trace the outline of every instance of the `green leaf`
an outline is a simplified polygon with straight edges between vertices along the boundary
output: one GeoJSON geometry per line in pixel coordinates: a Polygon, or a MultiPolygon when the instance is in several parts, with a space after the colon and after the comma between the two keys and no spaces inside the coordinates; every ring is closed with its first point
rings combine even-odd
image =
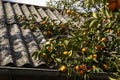
{"type": "Polygon", "coordinates": [[[69,57],[72,56],[72,50],[71,50],[67,53],[69,53],[69,57]]]}
{"type": "Polygon", "coordinates": [[[32,57],[36,55],[38,52],[39,51],[35,51],[32,55],[32,57]]]}
{"type": "Polygon", "coordinates": [[[93,14],[92,14],[94,18],[98,18],[96,13],[94,11],[93,14]]]}
{"type": "Polygon", "coordinates": [[[56,58],[56,61],[60,63],[61,63],[61,59],[60,58],[56,58]]]}
{"type": "Polygon", "coordinates": [[[73,32],[70,32],[70,33],[73,37],[76,36],[73,32]]]}
{"type": "Polygon", "coordinates": [[[95,70],[96,72],[100,72],[99,68],[96,68],[95,70]]]}
{"type": "Polygon", "coordinates": [[[69,41],[67,40],[64,41],[64,42],[66,46],[68,45],[69,41]]]}
{"type": "Polygon", "coordinates": [[[97,22],[96,18],[95,20],[92,20],[89,26],[90,28],[97,22]]]}
{"type": "Polygon", "coordinates": [[[34,58],[35,59],[39,58],[38,57],[38,52],[37,51],[32,54],[32,55],[34,58]]]}
{"type": "Polygon", "coordinates": [[[95,1],[93,0],[91,0],[94,5],[95,3],[95,1]]]}
{"type": "Polygon", "coordinates": [[[107,9],[105,10],[105,14],[108,18],[110,16],[107,9]]]}
{"type": "Polygon", "coordinates": [[[97,63],[99,63],[96,58],[93,58],[93,61],[97,63]]]}
{"type": "Polygon", "coordinates": [[[101,26],[101,24],[99,24],[98,23],[97,28],[100,28],[101,26]]]}
{"type": "Polygon", "coordinates": [[[107,24],[106,28],[111,28],[112,24],[113,23],[108,23],[110,24],[107,24]]]}
{"type": "Polygon", "coordinates": [[[88,7],[89,5],[89,0],[85,0],[84,2],[84,6],[88,7]]]}

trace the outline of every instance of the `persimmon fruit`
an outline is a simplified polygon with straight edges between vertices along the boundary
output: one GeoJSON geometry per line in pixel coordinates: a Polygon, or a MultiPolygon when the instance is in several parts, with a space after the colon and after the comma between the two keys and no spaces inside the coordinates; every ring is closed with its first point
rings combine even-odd
{"type": "Polygon", "coordinates": [[[80,70],[79,73],[80,74],[84,74],[84,70],[80,70]]]}
{"type": "Polygon", "coordinates": [[[117,8],[119,8],[120,10],[120,0],[117,0],[117,8]]]}
{"type": "Polygon", "coordinates": [[[46,21],[42,21],[41,24],[44,25],[46,24],[46,21]]]}
{"type": "Polygon", "coordinates": [[[116,2],[114,2],[116,1],[109,3],[108,7],[110,11],[112,11],[116,10],[117,6],[116,2]]]}
{"type": "Polygon", "coordinates": [[[47,31],[47,35],[52,35],[52,32],[51,31],[47,31]]]}
{"type": "Polygon", "coordinates": [[[63,53],[64,55],[68,55],[69,54],[68,51],[64,51],[63,53]]]}
{"type": "Polygon", "coordinates": [[[104,69],[107,69],[108,67],[108,65],[107,64],[103,64],[104,69]]]}
{"type": "Polygon", "coordinates": [[[82,52],[86,52],[88,50],[86,48],[82,48],[82,52]]]}
{"type": "Polygon", "coordinates": [[[80,70],[80,68],[77,64],[77,66],[75,66],[75,70],[78,71],[80,70]]]}
{"type": "Polygon", "coordinates": [[[96,69],[96,66],[94,65],[93,64],[92,69],[96,69]]]}
{"type": "Polygon", "coordinates": [[[67,10],[66,12],[69,16],[71,14],[71,10],[67,10]]]}
{"type": "Polygon", "coordinates": [[[86,65],[82,64],[81,63],[80,67],[82,70],[86,70],[86,65]]]}
{"type": "Polygon", "coordinates": [[[93,58],[97,58],[97,54],[93,54],[92,56],[93,58]]]}
{"type": "Polygon", "coordinates": [[[62,65],[59,69],[60,71],[65,72],[66,70],[66,66],[62,65]]]}
{"type": "Polygon", "coordinates": [[[106,42],[107,40],[106,36],[105,38],[104,36],[101,40],[102,42],[106,42]]]}
{"type": "Polygon", "coordinates": [[[105,31],[108,33],[110,33],[111,30],[109,29],[105,31]]]}
{"type": "Polygon", "coordinates": [[[98,45],[94,48],[99,50],[103,48],[103,46],[99,45],[98,45]]]}

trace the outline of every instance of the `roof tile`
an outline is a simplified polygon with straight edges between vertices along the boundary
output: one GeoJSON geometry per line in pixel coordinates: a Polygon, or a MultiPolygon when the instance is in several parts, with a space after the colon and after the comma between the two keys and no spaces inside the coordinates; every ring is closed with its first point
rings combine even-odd
{"type": "Polygon", "coordinates": [[[11,38],[10,36],[11,45],[13,48],[13,52],[15,53],[11,55],[15,56],[13,57],[16,62],[15,62],[17,66],[21,66],[25,64],[29,63],[28,56],[28,54],[26,53],[28,53],[25,46],[24,42],[22,38],[22,35],[19,29],[17,24],[12,24],[14,25],[9,26],[10,34],[11,38]],[[12,46],[13,45],[15,46],[12,46]]]}
{"type": "Polygon", "coordinates": [[[0,22],[0,65],[6,65],[10,63],[13,63],[12,54],[10,53],[12,53],[9,41],[8,30],[6,24],[4,22],[0,22]]]}
{"type": "Polygon", "coordinates": [[[12,24],[16,22],[14,16],[15,18],[15,15],[12,7],[10,3],[5,3],[4,5],[6,14],[7,22],[8,24],[12,24]]]}
{"type": "MultiPolygon", "coordinates": [[[[31,17],[34,17],[38,22],[42,20],[42,18],[47,17],[48,17],[53,20],[54,19],[65,22],[66,21],[64,17],[59,13],[59,11],[37,6],[22,4],[18,3],[14,3],[2,1],[0,1],[0,65],[2,66],[6,66],[10,64],[14,64],[12,65],[18,67],[28,67],[25,65],[28,65],[32,67],[40,67],[46,64],[44,62],[41,58],[40,60],[35,60],[34,57],[32,57],[33,52],[41,48],[41,47],[46,41],[46,40],[40,28],[35,31],[34,32],[29,29],[24,29],[24,26],[17,24],[22,22],[16,20],[15,17],[17,15],[21,15],[25,16],[25,18],[29,19],[31,18],[28,16],[32,15],[31,17]]],[[[38,26],[41,27],[43,26],[38,26]]]]}
{"type": "Polygon", "coordinates": [[[19,15],[23,15],[22,11],[18,3],[17,3],[13,5],[13,8],[16,14],[19,15]]]}
{"type": "Polygon", "coordinates": [[[56,16],[55,17],[54,13],[51,13],[53,12],[49,9],[47,9],[46,12],[50,18],[54,20],[58,20],[56,16]]]}
{"type": "Polygon", "coordinates": [[[2,1],[0,1],[0,22],[3,21],[5,21],[5,17],[4,19],[5,15],[4,13],[2,1]]]}
{"type": "Polygon", "coordinates": [[[39,8],[38,11],[42,18],[47,17],[48,17],[48,16],[42,8],[39,8]]]}
{"type": "Polygon", "coordinates": [[[61,21],[64,23],[68,22],[67,21],[57,10],[54,10],[53,12],[60,20],[61,21]]]}
{"type": "Polygon", "coordinates": [[[29,8],[32,14],[38,23],[39,22],[42,20],[41,17],[37,11],[34,6],[30,6],[29,8]]]}
{"type": "Polygon", "coordinates": [[[27,6],[26,5],[22,5],[21,7],[24,14],[27,19],[31,19],[31,16],[30,18],[31,14],[27,6]]]}

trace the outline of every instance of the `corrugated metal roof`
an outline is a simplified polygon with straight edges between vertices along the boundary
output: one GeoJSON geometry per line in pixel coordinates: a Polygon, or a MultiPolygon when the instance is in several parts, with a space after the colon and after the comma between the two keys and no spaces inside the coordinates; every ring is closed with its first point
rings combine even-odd
{"type": "Polygon", "coordinates": [[[32,53],[37,50],[40,49],[41,45],[45,43],[46,40],[40,29],[38,29],[34,32],[33,32],[29,29],[23,29],[23,26],[18,25],[18,23],[15,18],[15,15],[23,15],[27,18],[29,18],[29,15],[32,14],[34,14],[38,16],[36,17],[33,15],[33,18],[34,16],[37,22],[41,21],[41,18],[46,17],[48,17],[52,19],[58,19],[56,20],[66,22],[66,19],[62,16],[58,10],[52,10],[49,8],[41,7],[30,5],[15,3],[8,2],[2,1],[0,1],[0,65],[3,66],[14,66],[21,67],[25,66],[25,67],[29,66],[34,67],[40,67],[44,65],[45,63],[41,60],[36,60],[32,57],[32,53]]]}

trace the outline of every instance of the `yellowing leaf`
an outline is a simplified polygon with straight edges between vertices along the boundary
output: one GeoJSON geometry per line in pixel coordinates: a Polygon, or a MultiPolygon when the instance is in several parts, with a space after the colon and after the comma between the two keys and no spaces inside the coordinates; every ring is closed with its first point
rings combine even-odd
{"type": "Polygon", "coordinates": [[[111,77],[108,78],[111,80],[117,80],[111,77]]]}
{"type": "Polygon", "coordinates": [[[110,16],[107,10],[105,10],[105,14],[107,17],[110,16]]]}
{"type": "Polygon", "coordinates": [[[94,18],[97,18],[97,15],[94,11],[93,14],[92,14],[94,18]]]}

